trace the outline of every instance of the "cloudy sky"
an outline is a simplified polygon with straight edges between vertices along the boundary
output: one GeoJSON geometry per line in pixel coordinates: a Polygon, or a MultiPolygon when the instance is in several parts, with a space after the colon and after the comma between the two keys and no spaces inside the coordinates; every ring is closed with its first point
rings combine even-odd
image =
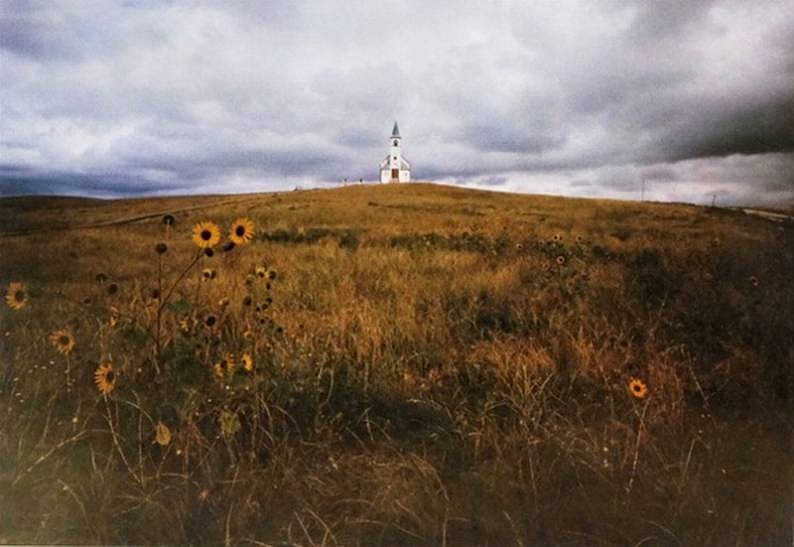
{"type": "Polygon", "coordinates": [[[719,203],[794,204],[794,2],[788,0],[537,2],[455,2],[397,1],[282,2],[44,1],[0,0],[0,194],[47,193],[111,196],[272,190],[329,185],[345,178],[375,180],[394,120],[399,120],[405,156],[414,164],[414,178],[501,190],[636,199],[644,178],[647,198],[708,203],[716,193],[719,203]]]}

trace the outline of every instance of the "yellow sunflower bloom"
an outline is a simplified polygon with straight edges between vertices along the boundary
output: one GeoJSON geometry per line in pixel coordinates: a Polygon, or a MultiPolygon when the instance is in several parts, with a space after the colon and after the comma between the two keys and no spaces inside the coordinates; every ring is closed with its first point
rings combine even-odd
{"type": "Polygon", "coordinates": [[[204,249],[213,247],[219,243],[221,235],[220,228],[213,222],[209,221],[205,221],[196,224],[193,229],[192,239],[197,246],[204,249]]]}
{"type": "Polygon", "coordinates": [[[216,363],[215,363],[213,368],[216,378],[221,380],[233,374],[235,369],[235,365],[233,357],[231,354],[227,354],[223,359],[216,363]]]}
{"type": "Polygon", "coordinates": [[[75,340],[71,332],[68,328],[66,328],[54,332],[50,334],[49,339],[53,346],[59,353],[66,354],[70,353],[75,348],[75,340]]]}
{"type": "Polygon", "coordinates": [[[6,302],[13,310],[21,310],[26,304],[28,299],[28,295],[26,290],[24,284],[17,282],[11,282],[8,286],[6,296],[6,302]]]}
{"type": "Polygon", "coordinates": [[[241,358],[243,369],[247,372],[253,372],[254,368],[254,363],[252,358],[249,353],[244,353],[241,358]]]}
{"type": "Polygon", "coordinates": [[[634,378],[629,382],[628,387],[629,391],[634,397],[639,398],[644,398],[648,393],[648,389],[646,384],[642,380],[634,378]]]}
{"type": "Polygon", "coordinates": [[[236,220],[232,223],[229,235],[231,241],[238,245],[242,245],[248,243],[253,238],[255,226],[252,220],[244,217],[236,220]]]}
{"type": "Polygon", "coordinates": [[[118,376],[111,363],[104,363],[97,368],[94,374],[94,379],[98,389],[105,396],[109,394],[114,390],[118,376]]]}

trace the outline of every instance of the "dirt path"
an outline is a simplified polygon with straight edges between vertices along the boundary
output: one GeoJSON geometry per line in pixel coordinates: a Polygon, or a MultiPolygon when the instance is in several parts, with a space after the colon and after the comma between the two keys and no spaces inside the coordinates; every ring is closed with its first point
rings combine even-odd
{"type": "Polygon", "coordinates": [[[68,226],[55,226],[44,228],[15,231],[5,232],[0,232],[0,237],[24,236],[57,231],[89,229],[121,225],[143,221],[161,217],[167,214],[178,214],[196,210],[207,209],[224,205],[235,204],[250,200],[251,196],[245,196],[199,205],[174,209],[165,210],[93,223],[68,226]]]}

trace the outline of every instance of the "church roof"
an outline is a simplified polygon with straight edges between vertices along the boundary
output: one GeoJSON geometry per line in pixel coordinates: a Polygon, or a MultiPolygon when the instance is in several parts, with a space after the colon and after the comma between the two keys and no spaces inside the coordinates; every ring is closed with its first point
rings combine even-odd
{"type": "Polygon", "coordinates": [[[391,137],[400,137],[399,130],[398,126],[397,121],[395,121],[391,137]]]}

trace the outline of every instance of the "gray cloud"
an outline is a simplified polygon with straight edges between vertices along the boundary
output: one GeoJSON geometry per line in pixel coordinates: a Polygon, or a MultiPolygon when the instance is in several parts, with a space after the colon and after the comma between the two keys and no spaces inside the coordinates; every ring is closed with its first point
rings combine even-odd
{"type": "Polygon", "coordinates": [[[334,5],[305,2],[180,3],[94,1],[76,4],[65,0],[43,3],[5,1],[0,18],[0,168],[0,194],[60,192],[105,195],[270,189],[362,178],[374,180],[394,118],[400,119],[406,155],[414,164],[415,177],[518,191],[629,196],[641,178],[665,185],[664,199],[696,199],[722,185],[727,195],[765,201],[792,199],[791,163],[794,156],[794,62],[794,5],[773,0],[748,3],[737,0],[582,3],[578,2],[432,5],[413,0],[375,5],[359,0],[334,5]]]}

